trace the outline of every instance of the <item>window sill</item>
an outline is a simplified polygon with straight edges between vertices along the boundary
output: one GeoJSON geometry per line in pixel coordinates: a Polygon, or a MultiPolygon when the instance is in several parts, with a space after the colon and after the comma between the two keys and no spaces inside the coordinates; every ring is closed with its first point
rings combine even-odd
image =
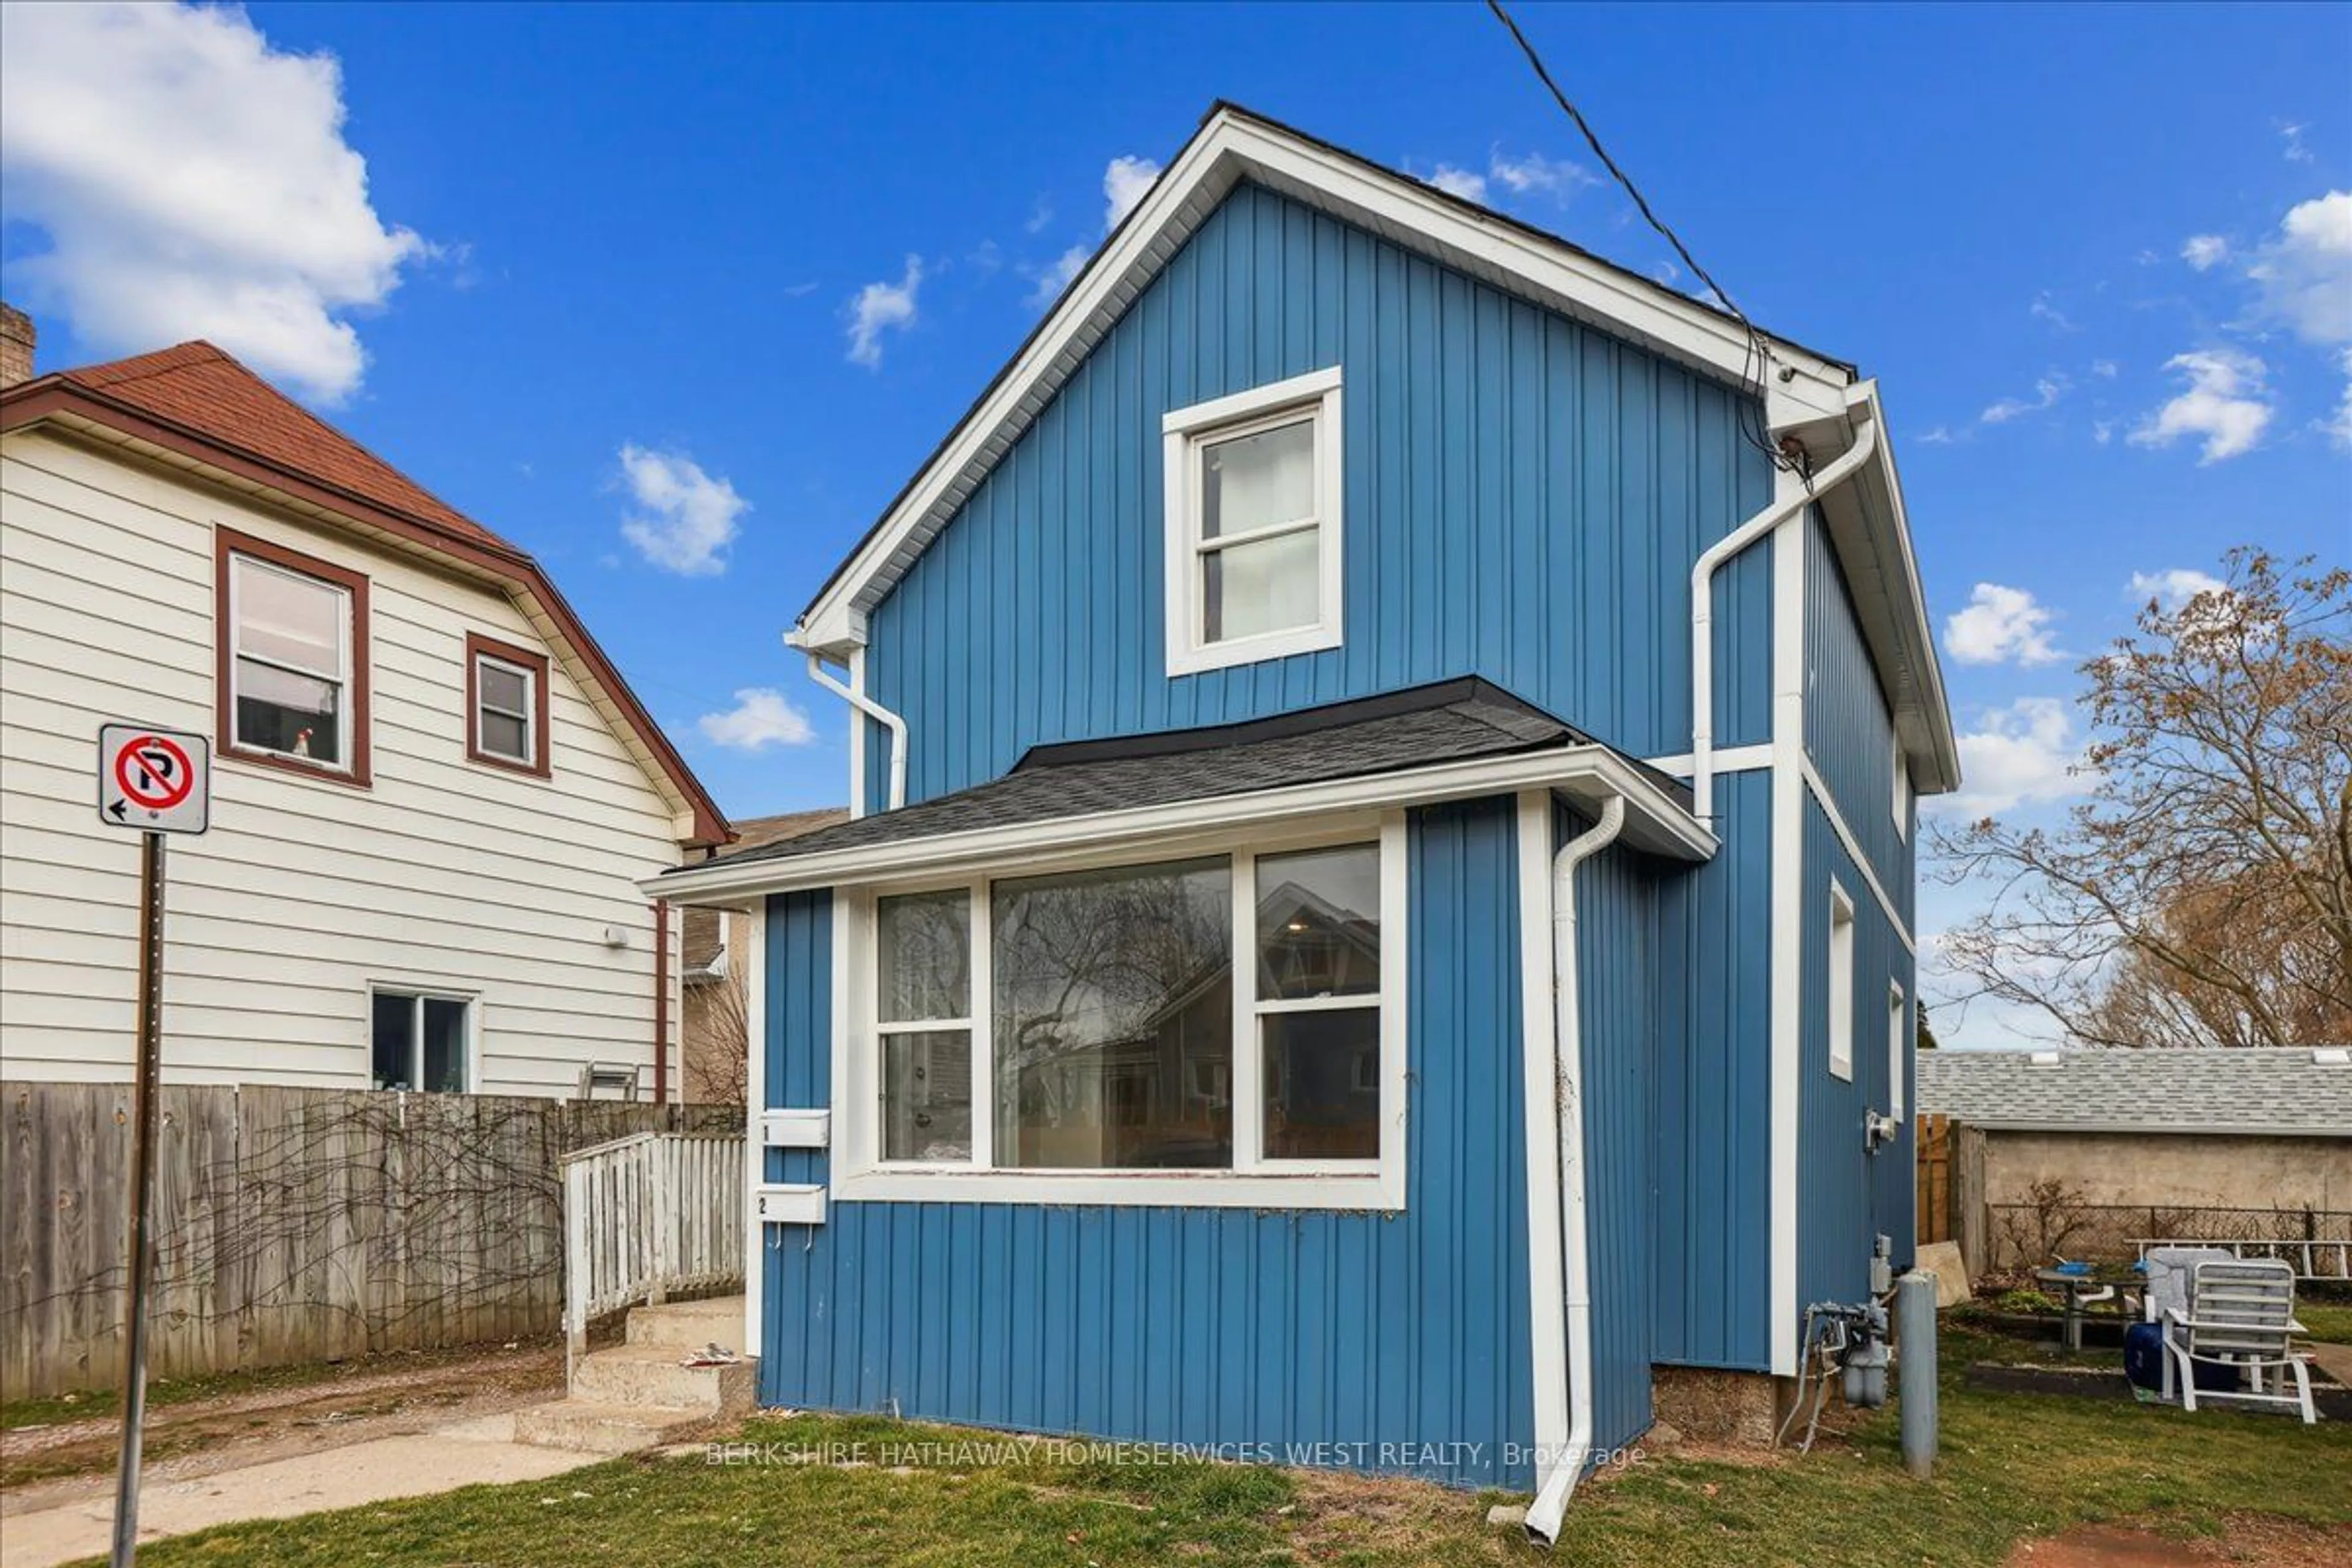
{"type": "Polygon", "coordinates": [[[225,744],[216,747],[215,756],[223,761],[257,766],[301,778],[348,788],[368,789],[372,787],[372,775],[364,766],[350,771],[342,771],[276,753],[225,744]]]}
{"type": "Polygon", "coordinates": [[[544,763],[536,764],[469,749],[466,758],[469,763],[520,776],[544,780],[551,777],[551,768],[544,763]]]}
{"type": "Polygon", "coordinates": [[[1339,648],[1344,644],[1340,629],[1336,626],[1318,626],[1230,640],[1190,648],[1171,647],[1168,653],[1168,673],[1171,678],[1266,662],[1280,658],[1339,648]]]}
{"type": "Polygon", "coordinates": [[[1195,1207],[1401,1212],[1405,1208],[1402,1173],[1368,1166],[1356,1170],[1240,1173],[1216,1171],[991,1171],[874,1167],[843,1174],[832,1184],[834,1202],[925,1202],[1078,1206],[1195,1207]]]}

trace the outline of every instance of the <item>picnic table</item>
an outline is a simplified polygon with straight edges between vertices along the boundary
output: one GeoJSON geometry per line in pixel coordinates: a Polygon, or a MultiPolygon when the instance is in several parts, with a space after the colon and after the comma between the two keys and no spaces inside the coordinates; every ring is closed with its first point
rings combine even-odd
{"type": "Polygon", "coordinates": [[[2109,1300],[2116,1301],[2118,1313],[2128,1322],[2137,1315],[2132,1298],[2145,1289],[2146,1276],[2138,1268],[2061,1262],[2034,1269],[2036,1281],[2057,1289],[2063,1296],[2062,1343],[2068,1352],[2082,1351],[2082,1327],[2093,1306],[2109,1300]]]}

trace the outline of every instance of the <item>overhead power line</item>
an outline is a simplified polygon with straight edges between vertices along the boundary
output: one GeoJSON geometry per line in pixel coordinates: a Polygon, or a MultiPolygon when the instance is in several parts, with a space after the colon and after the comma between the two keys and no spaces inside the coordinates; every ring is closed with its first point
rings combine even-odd
{"type": "Polygon", "coordinates": [[[1747,340],[1740,380],[1746,394],[1738,418],[1743,437],[1778,468],[1801,472],[1800,462],[1773,445],[1763,421],[1764,379],[1774,359],[1768,341],[1728,293],[1696,258],[1677,234],[1657,216],[1639,188],[1603,145],[1585,116],[1558,83],[1536,47],[1499,0],[1486,0],[1491,13],[1509,33],[1540,82],[1578,129],[1592,153],[1629,196],[1646,223],[1664,239],[1692,275],[1706,286],[1724,311],[1739,323],[1747,340]]]}

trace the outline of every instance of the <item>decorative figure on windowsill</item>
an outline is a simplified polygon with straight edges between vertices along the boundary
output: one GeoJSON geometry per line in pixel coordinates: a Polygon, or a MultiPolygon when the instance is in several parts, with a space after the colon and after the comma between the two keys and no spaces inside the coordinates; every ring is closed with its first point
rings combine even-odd
{"type": "Polygon", "coordinates": [[[306,728],[298,731],[290,753],[295,756],[308,758],[310,754],[311,729],[306,728]]]}

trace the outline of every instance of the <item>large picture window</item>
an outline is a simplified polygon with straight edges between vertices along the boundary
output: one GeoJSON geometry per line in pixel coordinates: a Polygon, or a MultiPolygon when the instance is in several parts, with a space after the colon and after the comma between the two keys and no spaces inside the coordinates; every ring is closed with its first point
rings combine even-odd
{"type": "Polygon", "coordinates": [[[1348,840],[1063,871],[877,896],[862,902],[864,970],[847,1039],[850,1100],[874,1110],[848,1129],[842,1196],[981,1196],[940,1187],[959,1180],[1045,1201],[1311,1203],[1319,1195],[1348,1206],[1395,1206],[1402,1150],[1402,820],[1348,840]]]}
{"type": "Polygon", "coordinates": [[[218,670],[221,698],[221,750],[226,753],[346,782],[367,783],[366,578],[271,542],[216,530],[218,670]]]}
{"type": "Polygon", "coordinates": [[[1166,479],[1168,668],[1171,676],[1335,647],[1341,641],[1340,374],[1336,367],[1171,413],[1164,417],[1166,479]]]}

